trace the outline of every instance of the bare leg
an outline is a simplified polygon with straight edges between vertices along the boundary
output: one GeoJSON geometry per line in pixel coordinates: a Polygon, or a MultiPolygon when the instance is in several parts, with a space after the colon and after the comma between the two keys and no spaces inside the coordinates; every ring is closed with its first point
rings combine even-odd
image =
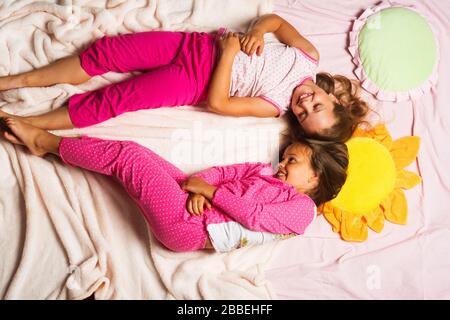
{"type": "Polygon", "coordinates": [[[14,135],[7,132],[3,132],[3,136],[11,143],[25,145],[33,155],[42,156],[48,153],[51,153],[59,156],[59,145],[62,138],[46,131],[32,126],[18,118],[5,118],[6,125],[7,125],[14,135]]]}
{"type": "Polygon", "coordinates": [[[24,121],[38,128],[46,130],[51,130],[70,129],[75,128],[69,116],[68,108],[65,106],[62,107],[57,109],[43,114],[41,115],[24,117],[24,121]]]}
{"type": "Polygon", "coordinates": [[[27,72],[9,76],[0,77],[0,91],[16,88],[25,87],[42,87],[49,86],[60,83],[79,84],[89,80],[91,77],[82,69],[78,55],[74,55],[56,61],[46,66],[27,72]]]}
{"type": "Polygon", "coordinates": [[[40,129],[49,130],[71,129],[75,127],[74,126],[69,116],[68,109],[66,106],[57,109],[40,115],[34,116],[26,116],[24,117],[20,116],[12,115],[0,110],[0,117],[18,119],[40,129]]]}

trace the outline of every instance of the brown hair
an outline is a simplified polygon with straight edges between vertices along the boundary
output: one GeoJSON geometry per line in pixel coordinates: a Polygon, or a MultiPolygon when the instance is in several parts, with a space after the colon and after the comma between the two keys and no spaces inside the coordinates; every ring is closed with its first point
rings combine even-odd
{"type": "Polygon", "coordinates": [[[335,124],[330,128],[326,129],[321,132],[310,135],[306,134],[299,123],[294,113],[290,109],[286,114],[290,135],[297,138],[304,137],[312,138],[317,140],[321,140],[343,142],[347,141],[352,135],[357,126],[363,123],[367,123],[362,119],[366,116],[370,109],[365,101],[362,100],[357,96],[359,85],[356,80],[352,81],[346,77],[341,75],[333,75],[324,72],[316,74],[316,85],[323,89],[326,93],[335,95],[339,103],[334,103],[335,106],[333,110],[337,120],[335,124]]]}
{"type": "Polygon", "coordinates": [[[290,145],[297,143],[307,147],[310,151],[309,158],[311,167],[318,177],[318,184],[314,189],[307,192],[308,196],[314,201],[317,206],[322,204],[335,198],[346,181],[348,164],[349,163],[347,146],[343,143],[329,141],[306,139],[302,139],[293,142],[285,146],[282,150],[282,152],[290,145]]]}

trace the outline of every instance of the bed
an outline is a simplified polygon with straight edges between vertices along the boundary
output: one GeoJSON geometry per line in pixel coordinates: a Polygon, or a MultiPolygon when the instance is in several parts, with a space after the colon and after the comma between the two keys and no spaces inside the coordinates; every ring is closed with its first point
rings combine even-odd
{"type": "MultiPolygon", "coordinates": [[[[224,254],[208,252],[172,253],[162,247],[153,237],[136,207],[117,184],[107,178],[63,165],[55,158],[42,159],[28,155],[23,149],[0,141],[0,298],[5,299],[83,299],[92,295],[97,299],[444,299],[450,298],[450,245],[447,240],[450,235],[450,174],[444,168],[450,159],[448,146],[450,111],[447,107],[450,62],[440,59],[438,84],[431,93],[414,102],[381,102],[362,92],[375,112],[373,121],[384,121],[393,137],[416,135],[422,138],[418,160],[407,169],[421,174],[423,184],[407,192],[409,220],[406,226],[387,224],[381,234],[370,233],[368,241],[361,243],[343,242],[321,215],[304,235],[256,247],[247,247],[224,254]]],[[[377,1],[266,1],[206,1],[194,0],[176,1],[55,1],[37,2],[21,0],[4,2],[0,7],[0,75],[28,70],[79,50],[93,39],[102,35],[142,31],[153,29],[210,31],[227,24],[238,31],[244,29],[252,17],[273,11],[286,19],[311,40],[321,53],[320,70],[352,76],[354,67],[346,47],[351,23],[364,9],[377,1]],[[219,18],[213,12],[222,12],[219,18]]],[[[107,139],[133,140],[151,148],[168,159],[175,159],[178,153],[184,156],[176,164],[188,173],[216,164],[250,161],[271,161],[284,123],[278,119],[234,118],[211,114],[198,107],[184,106],[175,109],[165,108],[129,113],[90,128],[55,132],[62,135],[86,134],[107,139]],[[194,150],[201,150],[216,157],[196,158],[194,150]],[[210,150],[219,142],[222,148],[210,150]]],[[[131,76],[111,73],[76,87],[64,84],[46,88],[29,88],[0,92],[0,108],[19,114],[34,114],[61,106],[71,94],[98,87],[131,76]]],[[[449,54],[450,5],[440,1],[415,1],[416,5],[433,17],[442,57],[449,54]]]]}

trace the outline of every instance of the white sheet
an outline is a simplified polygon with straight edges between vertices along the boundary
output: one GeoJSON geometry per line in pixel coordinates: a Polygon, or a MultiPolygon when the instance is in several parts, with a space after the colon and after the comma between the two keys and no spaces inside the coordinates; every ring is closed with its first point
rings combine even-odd
{"type": "MultiPolygon", "coordinates": [[[[59,160],[50,156],[44,159],[28,155],[23,148],[0,141],[0,296],[4,299],[81,299],[95,293],[96,299],[246,299],[274,298],[273,291],[264,279],[263,268],[272,254],[273,244],[252,248],[246,248],[227,254],[216,254],[211,252],[173,253],[166,250],[153,238],[137,208],[120,187],[112,179],[63,165],[59,160]]],[[[240,30],[255,16],[271,10],[271,1],[208,0],[146,1],[67,1],[60,5],[50,2],[20,1],[3,1],[0,7],[0,74],[13,74],[48,64],[55,59],[75,53],[92,40],[105,34],[114,34],[154,29],[211,31],[224,24],[240,30]]],[[[187,106],[174,109],[166,108],[129,113],[96,126],[81,130],[59,131],[60,135],[83,134],[110,139],[133,140],[151,148],[189,173],[212,165],[248,161],[270,161],[278,140],[278,133],[283,126],[281,120],[249,118],[236,119],[210,114],[201,109],[187,106]]],[[[111,81],[119,81],[131,75],[106,74],[78,87],[62,84],[47,88],[27,88],[1,92],[0,108],[18,114],[33,114],[60,107],[71,94],[102,86],[111,81]]]]}

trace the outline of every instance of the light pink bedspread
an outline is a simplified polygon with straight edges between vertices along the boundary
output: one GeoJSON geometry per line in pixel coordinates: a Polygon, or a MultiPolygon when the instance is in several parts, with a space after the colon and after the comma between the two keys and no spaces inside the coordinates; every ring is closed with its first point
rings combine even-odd
{"type": "MultiPolygon", "coordinates": [[[[406,193],[409,207],[409,217],[407,226],[395,225],[387,222],[381,234],[369,232],[369,240],[361,244],[342,241],[322,216],[309,228],[304,236],[284,241],[267,268],[266,275],[280,299],[450,299],[450,148],[449,144],[450,132],[450,52],[450,1],[422,0],[418,1],[400,1],[396,3],[413,4],[430,16],[437,32],[436,36],[440,44],[441,55],[438,85],[433,91],[416,102],[384,103],[367,98],[374,109],[378,111],[394,138],[409,135],[421,136],[421,146],[417,162],[409,167],[410,171],[419,172],[424,182],[406,193]]],[[[354,68],[350,55],[346,48],[348,40],[347,34],[353,19],[369,6],[380,2],[371,0],[323,1],[302,0],[298,1],[276,0],[275,11],[289,21],[319,49],[321,56],[319,70],[351,76],[354,68]]]]}

